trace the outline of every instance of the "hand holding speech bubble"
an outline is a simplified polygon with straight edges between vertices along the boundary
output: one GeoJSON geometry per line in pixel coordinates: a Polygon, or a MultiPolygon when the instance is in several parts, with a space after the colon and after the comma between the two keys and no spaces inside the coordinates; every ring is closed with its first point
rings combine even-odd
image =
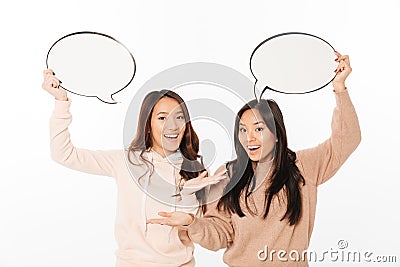
{"type": "Polygon", "coordinates": [[[254,93],[256,98],[260,99],[265,91],[268,89],[278,92],[289,94],[300,94],[312,92],[321,89],[330,83],[335,77],[335,70],[339,64],[335,60],[334,48],[327,42],[321,38],[310,34],[297,32],[289,32],[276,35],[269,38],[258,45],[253,52],[250,59],[250,66],[252,74],[257,80],[254,86],[254,93]]]}
{"type": "Polygon", "coordinates": [[[46,62],[47,68],[51,68],[62,82],[61,87],[72,93],[84,96],[92,97],[96,97],[103,102],[111,104],[118,103],[113,99],[112,95],[124,89],[130,84],[134,77],[136,70],[136,66],[134,58],[126,47],[115,39],[105,34],[94,32],[77,32],[67,35],[56,41],[51,47],[48,52],[46,62]]]}

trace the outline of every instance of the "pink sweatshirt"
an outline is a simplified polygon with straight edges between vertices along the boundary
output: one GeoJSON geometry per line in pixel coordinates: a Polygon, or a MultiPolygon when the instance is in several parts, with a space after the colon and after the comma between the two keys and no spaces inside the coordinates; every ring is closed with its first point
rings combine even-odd
{"type": "MultiPolygon", "coordinates": [[[[72,169],[92,174],[114,177],[117,185],[117,206],[115,226],[115,236],[118,246],[116,253],[117,267],[150,267],[195,266],[193,254],[194,247],[186,232],[170,226],[154,224],[146,224],[146,218],[158,218],[158,211],[169,211],[182,210],[195,214],[198,208],[177,208],[153,198],[144,193],[137,180],[141,174],[146,173],[142,180],[146,187],[158,181],[164,180],[173,184],[180,172],[167,160],[152,150],[145,153],[145,157],[154,163],[154,174],[150,177],[148,172],[143,171],[143,167],[126,164],[125,150],[94,151],[73,147],[68,129],[72,119],[69,109],[71,101],[55,101],[55,110],[50,119],[51,157],[57,162],[72,169]]],[[[178,152],[173,155],[178,163],[180,159],[178,152]]],[[[133,159],[137,159],[137,155],[133,155],[133,159]]]]}
{"type": "MultiPolygon", "coordinates": [[[[201,219],[196,217],[193,223],[181,229],[187,229],[190,239],[209,250],[218,250],[222,248],[226,248],[223,259],[226,264],[237,267],[242,266],[308,266],[307,261],[301,261],[302,252],[308,248],[310,239],[314,224],[317,199],[317,190],[319,185],[325,182],[334,175],[345,161],[360,143],[361,137],[357,116],[347,91],[335,93],[337,106],[334,111],[332,121],[332,133],[330,138],[316,147],[297,152],[297,165],[305,180],[305,185],[301,188],[302,202],[302,214],[298,223],[291,227],[287,220],[280,221],[286,211],[286,200],[279,202],[276,196],[272,201],[269,213],[265,221],[262,217],[265,210],[265,189],[268,179],[264,179],[264,186],[259,186],[250,196],[249,204],[252,210],[257,210],[256,217],[249,214],[244,203],[244,198],[240,199],[242,211],[247,215],[242,218],[235,214],[231,215],[226,212],[216,210],[217,201],[209,205],[205,214],[201,219]],[[294,263],[289,256],[290,250],[296,250],[300,255],[300,261],[294,263]],[[279,259],[277,253],[281,249],[287,253],[280,255],[283,260],[279,259]],[[277,252],[270,257],[272,249],[277,252]]],[[[223,184],[219,183],[210,190],[217,194],[223,190],[223,184]]],[[[291,254],[292,258],[296,258],[296,254],[291,254]]]]}

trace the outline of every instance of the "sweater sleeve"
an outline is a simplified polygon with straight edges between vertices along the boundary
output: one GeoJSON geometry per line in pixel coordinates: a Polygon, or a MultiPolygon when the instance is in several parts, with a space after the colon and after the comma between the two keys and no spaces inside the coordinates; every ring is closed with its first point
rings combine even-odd
{"type": "Polygon", "coordinates": [[[216,207],[218,201],[216,201],[212,204],[207,205],[207,210],[203,216],[204,217],[195,217],[194,221],[187,227],[188,233],[189,238],[194,242],[209,250],[216,251],[220,249],[229,247],[233,240],[233,229],[231,221],[230,215],[223,211],[219,211],[216,207]]]}
{"type": "Polygon", "coordinates": [[[315,185],[319,185],[325,182],[334,175],[359,144],[361,140],[361,132],[356,112],[350,98],[347,90],[342,92],[335,92],[336,104],[333,114],[331,126],[332,131],[329,139],[315,147],[303,150],[297,152],[298,159],[304,171],[306,182],[309,181],[315,185]]]}
{"type": "Polygon", "coordinates": [[[70,100],[66,101],[61,101],[55,100],[55,108],[49,120],[50,132],[50,142],[51,158],[58,163],[67,167],[75,170],[97,175],[101,175],[115,177],[114,167],[116,164],[119,157],[121,157],[122,150],[94,151],[74,147],[71,141],[68,127],[72,121],[72,116],[69,110],[71,102],[70,100]]]}
{"type": "MultiPolygon", "coordinates": [[[[190,225],[186,226],[189,238],[194,242],[209,250],[216,251],[220,249],[229,247],[233,241],[234,230],[232,225],[231,216],[229,212],[222,210],[218,210],[217,206],[219,198],[214,198],[221,195],[228,181],[225,181],[211,186],[209,196],[213,196],[213,202],[207,204],[206,211],[202,217],[195,217],[193,222],[190,225]]],[[[217,173],[223,169],[219,168],[216,172],[217,173]]]]}

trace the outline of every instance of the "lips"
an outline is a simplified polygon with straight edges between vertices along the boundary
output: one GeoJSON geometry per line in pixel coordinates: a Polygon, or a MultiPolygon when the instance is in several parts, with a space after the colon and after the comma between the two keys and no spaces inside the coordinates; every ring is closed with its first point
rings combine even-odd
{"type": "Polygon", "coordinates": [[[260,148],[262,146],[256,145],[248,145],[247,147],[249,151],[249,152],[251,155],[257,153],[257,152],[260,148]]]}
{"type": "Polygon", "coordinates": [[[176,141],[179,135],[180,134],[165,134],[163,135],[167,140],[172,141],[176,141]]]}

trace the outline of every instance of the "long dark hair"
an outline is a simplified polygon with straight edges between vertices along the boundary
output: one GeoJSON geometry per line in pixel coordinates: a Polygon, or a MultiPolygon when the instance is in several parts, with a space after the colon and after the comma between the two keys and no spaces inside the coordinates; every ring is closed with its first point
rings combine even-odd
{"type": "Polygon", "coordinates": [[[227,163],[227,167],[228,173],[231,178],[225,189],[223,197],[219,201],[217,206],[219,210],[224,209],[237,214],[241,217],[245,216],[240,205],[240,197],[243,193],[245,197],[246,208],[251,214],[255,214],[249,207],[247,199],[251,193],[251,188],[254,182],[253,176],[254,176],[253,164],[239,140],[239,126],[240,120],[244,112],[250,109],[257,109],[262,116],[264,121],[271,132],[275,134],[277,141],[274,148],[274,157],[271,168],[270,184],[265,193],[265,199],[266,203],[263,218],[266,218],[270,210],[272,200],[275,196],[279,198],[279,191],[284,190],[287,206],[286,212],[281,220],[288,219],[290,225],[296,224],[299,220],[301,215],[302,199],[301,200],[300,186],[305,184],[304,178],[296,165],[296,153],[291,150],[287,147],[287,139],[285,126],[281,110],[275,101],[262,99],[261,101],[253,100],[243,106],[238,112],[235,120],[234,141],[237,158],[227,163]]]}
{"type": "MultiPolygon", "coordinates": [[[[128,149],[128,159],[131,164],[138,165],[131,160],[131,152],[140,152],[139,157],[146,163],[151,165],[151,173],[153,170],[154,166],[142,155],[153,146],[151,135],[151,119],[154,107],[161,98],[167,97],[176,100],[179,104],[182,110],[185,119],[186,127],[180,144],[179,149],[183,157],[183,161],[181,167],[180,174],[184,180],[189,180],[198,177],[199,173],[205,170],[202,158],[198,153],[199,151],[199,139],[191,124],[189,112],[183,99],[176,93],[170,90],[162,90],[158,91],[152,91],[146,95],[142,103],[139,116],[136,135],[128,149]]],[[[203,207],[205,199],[204,189],[196,192],[196,196],[203,207]]]]}

